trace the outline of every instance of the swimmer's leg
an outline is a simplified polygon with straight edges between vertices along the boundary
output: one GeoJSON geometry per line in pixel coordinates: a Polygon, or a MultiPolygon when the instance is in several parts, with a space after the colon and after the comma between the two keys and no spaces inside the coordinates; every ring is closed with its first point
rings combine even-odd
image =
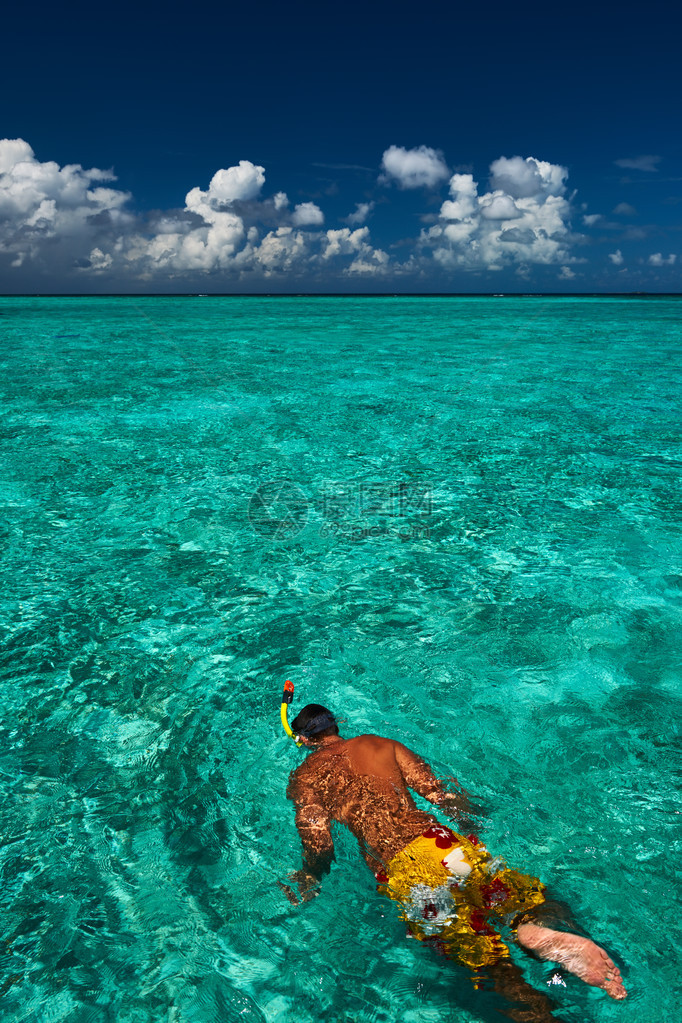
{"type": "Polygon", "coordinates": [[[519,967],[508,959],[503,959],[485,969],[485,974],[492,983],[494,990],[505,998],[510,1005],[502,1014],[517,1023],[555,1023],[557,1017],[552,1014],[552,1003],[544,993],[538,991],[526,982],[519,967]]]}
{"type": "Polygon", "coordinates": [[[591,937],[588,933],[575,919],[568,905],[564,902],[548,896],[545,901],[517,917],[517,924],[521,922],[531,922],[550,929],[579,935],[586,938],[591,937]]]}
{"type": "Polygon", "coordinates": [[[588,984],[604,989],[609,996],[617,1000],[624,999],[627,995],[619,969],[604,950],[589,938],[581,934],[572,933],[550,926],[553,921],[549,907],[543,914],[543,907],[539,906],[524,915],[517,929],[517,941],[523,948],[541,959],[556,962],[588,984]]]}

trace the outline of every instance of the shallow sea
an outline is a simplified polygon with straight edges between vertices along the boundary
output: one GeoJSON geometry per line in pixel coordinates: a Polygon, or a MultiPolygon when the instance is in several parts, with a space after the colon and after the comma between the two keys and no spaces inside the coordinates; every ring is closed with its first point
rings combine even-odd
{"type": "Polygon", "coordinates": [[[322,1023],[470,1023],[500,1018],[494,997],[406,934],[393,905],[380,897],[347,832],[336,832],[337,860],[317,900],[292,908],[275,883],[299,865],[299,845],[284,785],[301,755],[279,727],[279,698],[285,678],[296,683],[295,704],[323,701],[345,717],[344,735],[373,731],[399,738],[484,801],[481,835],[512,865],[542,877],[621,962],[631,999],[621,1004],[514,952],[531,982],[555,999],[557,1020],[662,1023],[677,1018],[679,1005],[680,749],[682,650],[682,298],[152,298],[0,298],[0,527],[1,869],[4,906],[0,1014],[9,1023],[322,1023]]]}

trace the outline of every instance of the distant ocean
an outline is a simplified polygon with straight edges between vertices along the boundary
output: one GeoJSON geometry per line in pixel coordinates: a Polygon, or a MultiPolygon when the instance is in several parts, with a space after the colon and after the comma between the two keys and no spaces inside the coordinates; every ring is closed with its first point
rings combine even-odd
{"type": "Polygon", "coordinates": [[[407,937],[393,905],[380,896],[348,833],[336,832],[336,862],[317,900],[292,908],[275,883],[300,865],[300,848],[284,786],[300,755],[278,723],[283,680],[297,686],[293,711],[307,702],[325,702],[344,719],[344,735],[373,731],[400,739],[475,794],[487,808],[480,834],[512,865],[539,876],[572,906],[591,934],[618,956],[631,997],[622,1005],[515,952],[529,980],[554,998],[558,1020],[667,1023],[679,1013],[680,725],[682,718],[682,298],[585,298],[540,297],[1,298],[0,535],[2,885],[4,916],[1,1012],[6,1023],[439,1023],[497,1019],[493,994],[473,989],[466,974],[407,937]]]}

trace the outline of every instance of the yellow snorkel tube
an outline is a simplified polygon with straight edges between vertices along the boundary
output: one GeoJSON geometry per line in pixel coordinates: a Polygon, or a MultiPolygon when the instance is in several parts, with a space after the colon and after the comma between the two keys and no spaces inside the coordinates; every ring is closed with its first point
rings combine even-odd
{"type": "MultiPolygon", "coordinates": [[[[292,702],[294,694],[294,685],[289,679],[284,683],[280,712],[282,725],[288,736],[295,740],[294,735],[288,721],[288,707],[292,702]]],[[[300,747],[302,743],[296,741],[296,746],[300,747]]]]}

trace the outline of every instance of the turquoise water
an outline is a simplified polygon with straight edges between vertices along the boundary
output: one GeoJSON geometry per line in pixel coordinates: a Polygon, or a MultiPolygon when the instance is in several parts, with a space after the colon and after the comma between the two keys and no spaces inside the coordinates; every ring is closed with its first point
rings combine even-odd
{"type": "MultiPolygon", "coordinates": [[[[317,900],[294,909],[275,885],[301,862],[285,780],[301,756],[280,730],[278,704],[284,678],[296,682],[295,708],[317,700],[341,711],[347,736],[369,730],[394,736],[425,755],[442,774],[453,774],[487,806],[481,834],[511,864],[540,876],[571,904],[592,934],[620,956],[631,999],[619,1005],[570,978],[550,989],[561,1020],[664,1022],[678,1016],[680,930],[674,890],[680,875],[679,727],[682,648],[681,299],[511,298],[117,298],[1,299],[1,744],[3,942],[0,1008],[6,1021],[135,1023],[233,1021],[464,1023],[498,1018],[491,994],[473,992],[465,974],[408,939],[392,905],[380,897],[348,834],[336,834],[337,861],[317,900]]],[[[517,956],[532,984],[547,986],[552,968],[517,956]]]]}

